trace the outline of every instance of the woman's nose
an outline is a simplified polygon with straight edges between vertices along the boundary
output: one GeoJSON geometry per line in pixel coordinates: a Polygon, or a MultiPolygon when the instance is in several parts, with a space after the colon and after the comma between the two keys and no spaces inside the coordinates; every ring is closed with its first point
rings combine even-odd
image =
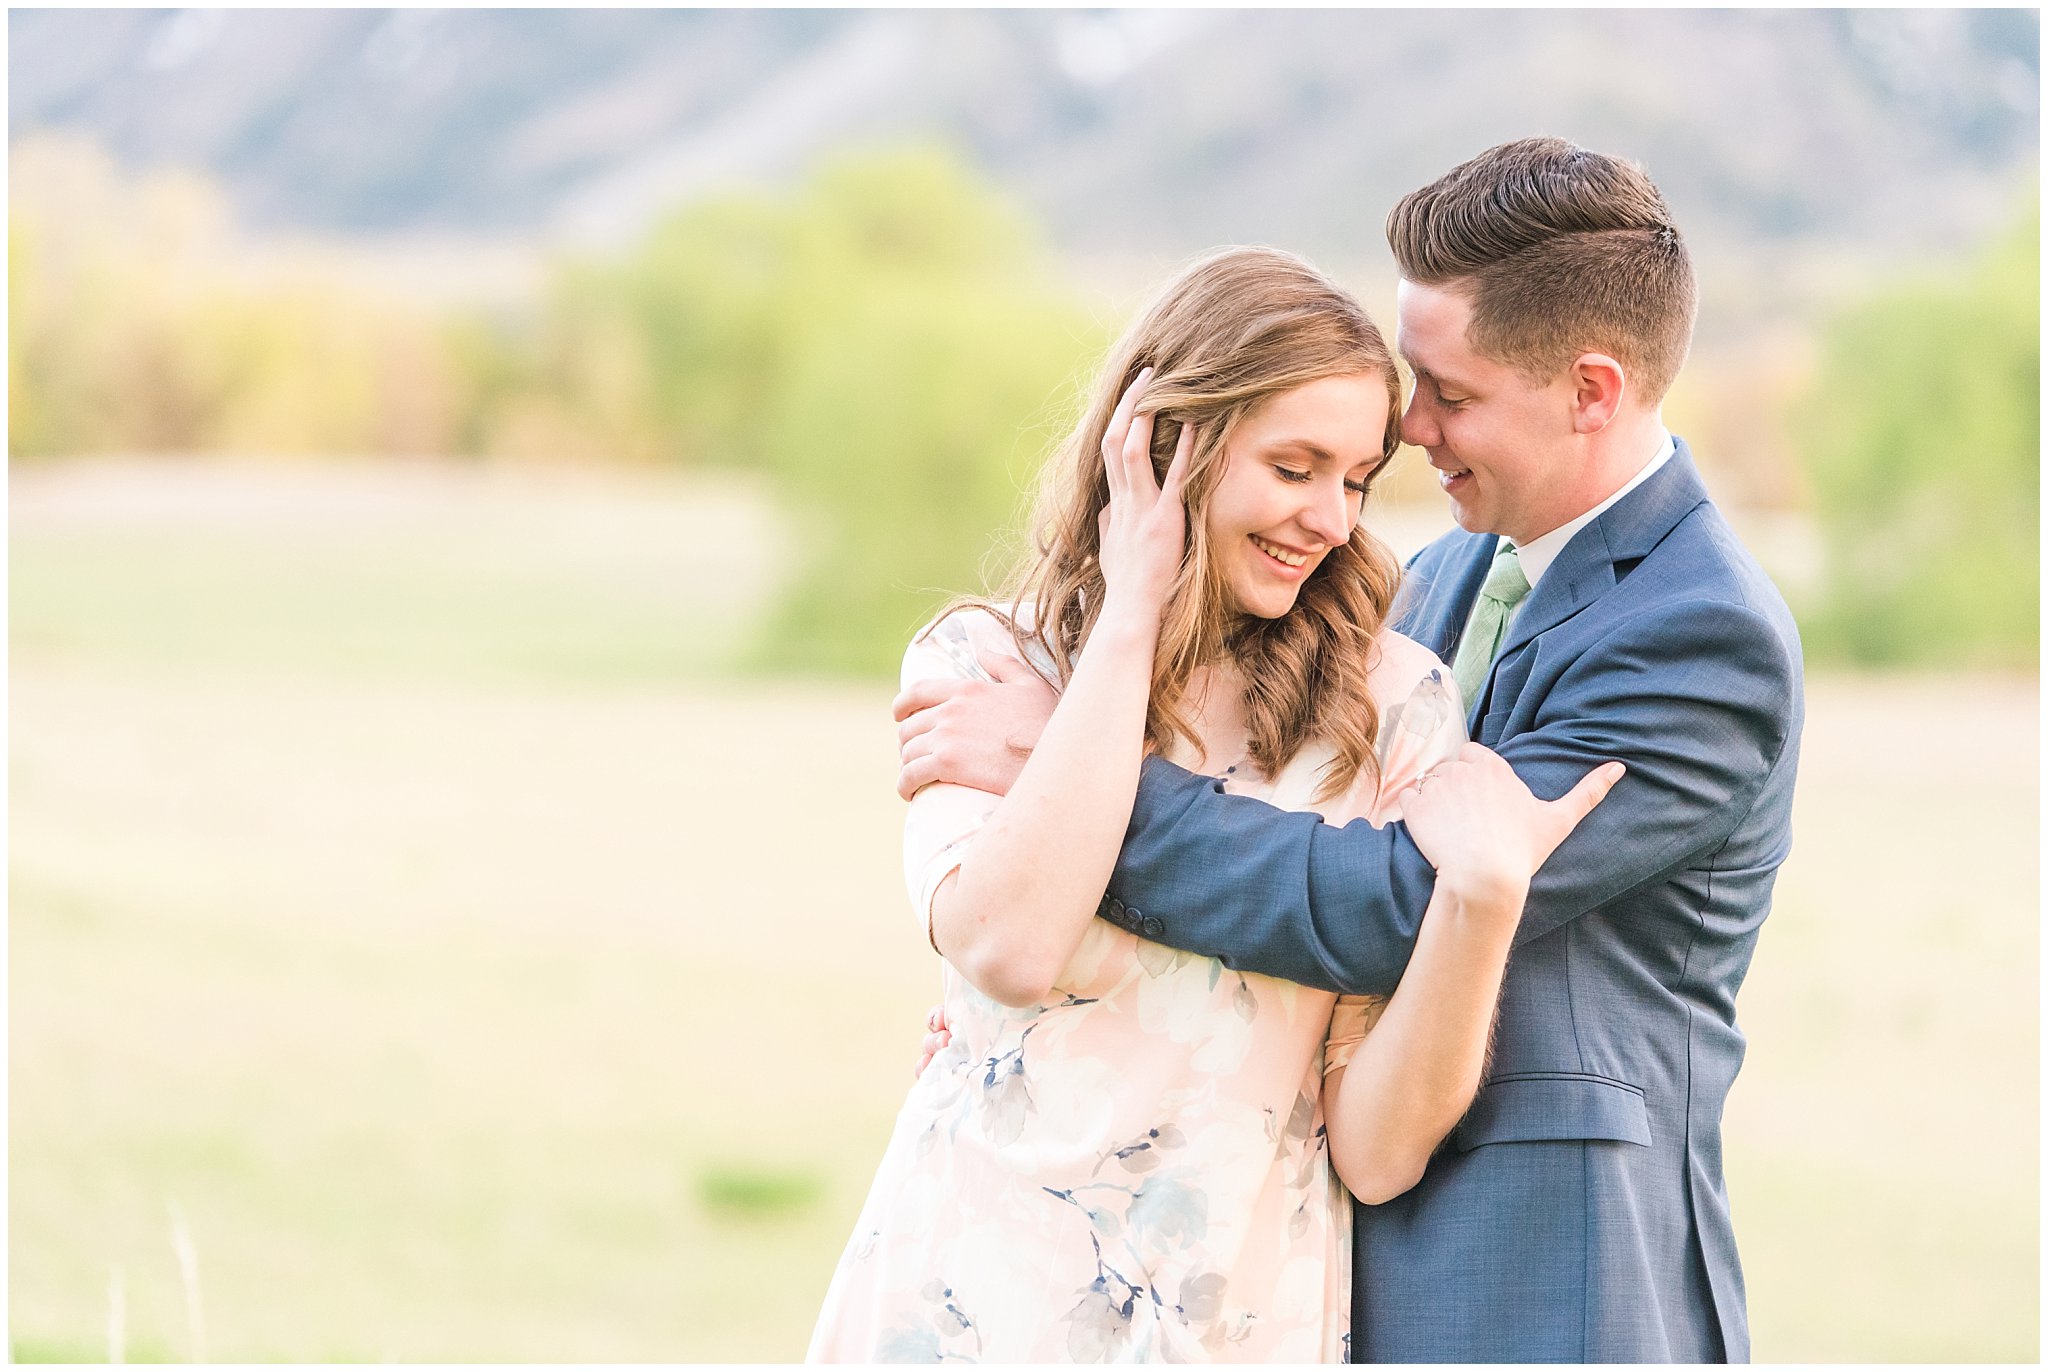
{"type": "Polygon", "coordinates": [[[1300,516],[1302,525],[1323,542],[1332,545],[1344,542],[1349,536],[1351,524],[1350,491],[1340,478],[1332,482],[1318,484],[1314,499],[1307,503],[1300,516]]]}

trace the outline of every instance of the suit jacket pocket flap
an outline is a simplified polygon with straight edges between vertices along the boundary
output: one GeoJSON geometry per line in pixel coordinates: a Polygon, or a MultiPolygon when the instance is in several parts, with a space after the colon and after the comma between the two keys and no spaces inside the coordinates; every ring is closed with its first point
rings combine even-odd
{"type": "Polygon", "coordinates": [[[1452,1132],[1451,1142],[1460,1153],[1495,1142],[1604,1139],[1648,1146],[1651,1142],[1647,1107],[1640,1089],[1603,1078],[1562,1073],[1498,1078],[1480,1091],[1471,1109],[1452,1132]]]}

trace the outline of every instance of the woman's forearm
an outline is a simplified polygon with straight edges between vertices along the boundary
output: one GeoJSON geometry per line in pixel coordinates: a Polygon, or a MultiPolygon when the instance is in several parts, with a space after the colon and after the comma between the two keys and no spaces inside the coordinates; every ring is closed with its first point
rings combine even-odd
{"type": "Polygon", "coordinates": [[[1430,903],[1408,968],[1382,1015],[1345,1068],[1331,1074],[1326,1084],[1325,1112],[1333,1164],[1352,1193],[1368,1205],[1385,1201],[1415,1185],[1435,1148],[1469,1107],[1484,1072],[1488,1041],[1505,966],[1525,891],[1494,889],[1466,895],[1440,879],[1430,903]]]}
{"type": "Polygon", "coordinates": [[[1043,997],[1079,943],[1106,887],[1134,805],[1159,625],[1157,613],[1112,604],[1105,605],[1049,722],[1015,784],[977,835],[960,869],[939,887],[933,901],[932,926],[936,946],[972,984],[1002,1003],[1025,1006],[1043,997]]]}

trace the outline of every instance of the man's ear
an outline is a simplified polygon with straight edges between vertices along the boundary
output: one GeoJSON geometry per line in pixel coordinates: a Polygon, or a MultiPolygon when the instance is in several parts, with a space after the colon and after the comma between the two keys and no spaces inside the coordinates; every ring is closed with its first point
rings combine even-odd
{"type": "Polygon", "coordinates": [[[1575,433],[1592,434],[1604,430],[1618,415],[1626,394],[1627,379],[1623,365],[1609,355],[1588,352],[1575,359],[1569,373],[1573,389],[1573,416],[1575,433]]]}

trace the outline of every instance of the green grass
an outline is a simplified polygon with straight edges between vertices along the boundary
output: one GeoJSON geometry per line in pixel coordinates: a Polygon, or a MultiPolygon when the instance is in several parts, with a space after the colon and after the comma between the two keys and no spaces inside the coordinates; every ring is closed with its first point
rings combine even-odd
{"type": "Polygon", "coordinates": [[[807,1172],[769,1171],[747,1166],[711,1164],[698,1176],[697,1193],[701,1205],[709,1211],[741,1219],[805,1210],[814,1203],[822,1192],[819,1177],[807,1172]]]}
{"type": "Polygon", "coordinates": [[[36,659],[79,658],[146,671],[311,675],[367,681],[392,678],[606,687],[667,682],[716,670],[745,655],[753,623],[785,578],[786,537],[752,487],[729,480],[497,472],[456,465],[360,467],[96,463],[15,473],[10,559],[12,649],[36,659]]]}
{"type": "MultiPolygon", "coordinates": [[[[901,894],[888,683],[826,687],[718,677],[763,583],[752,571],[774,521],[730,494],[587,479],[572,495],[492,477],[430,499],[403,473],[380,505],[370,476],[264,475],[192,470],[188,487],[55,472],[64,489],[15,486],[10,838],[10,1342],[21,1362],[104,1359],[111,1271],[122,1270],[128,1359],[186,1359],[193,1348],[169,1215],[183,1214],[197,1255],[208,1357],[229,1361],[791,1360],[798,1357],[902,1095],[937,975],[901,894]]],[[[1792,860],[1740,1006],[1751,1053],[1728,1110],[1728,1170],[1760,1360],[2032,1360],[2038,1348],[2036,707],[2033,681],[1830,678],[1815,682],[1792,860]]]]}

